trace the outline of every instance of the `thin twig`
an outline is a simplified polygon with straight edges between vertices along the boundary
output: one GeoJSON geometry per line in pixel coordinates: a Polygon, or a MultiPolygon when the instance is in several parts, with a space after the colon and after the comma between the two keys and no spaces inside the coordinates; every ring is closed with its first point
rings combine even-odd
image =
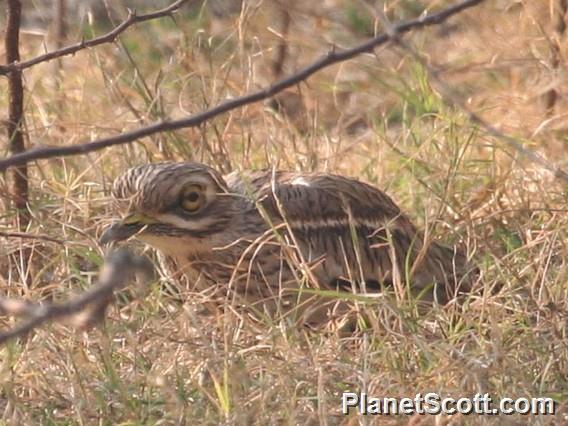
{"type": "MultiPolygon", "coordinates": [[[[245,105],[261,101],[271,97],[280,92],[305,80],[318,71],[331,65],[346,61],[361,54],[371,52],[377,47],[388,42],[391,37],[387,34],[382,34],[350,49],[342,49],[334,48],[325,55],[311,64],[291,75],[276,82],[270,86],[244,96],[233,98],[205,111],[181,119],[161,121],[135,130],[110,137],[66,147],[43,147],[30,150],[24,153],[0,160],[0,171],[19,164],[24,164],[33,160],[84,154],[117,145],[129,143],[143,137],[149,136],[160,132],[198,126],[207,121],[217,116],[245,105]]],[[[485,0],[466,0],[447,8],[437,13],[400,23],[395,26],[397,34],[402,34],[417,29],[439,24],[454,15],[483,2],[485,0]]]]}
{"type": "Polygon", "coordinates": [[[39,304],[16,299],[0,298],[0,313],[28,318],[11,329],[0,333],[0,345],[10,339],[23,336],[44,323],[52,321],[70,321],[73,326],[81,328],[89,327],[98,323],[103,319],[106,309],[112,300],[113,293],[124,287],[128,281],[135,277],[141,279],[145,285],[152,275],[152,265],[148,259],[134,255],[125,249],[120,249],[108,256],[102,268],[98,285],[81,294],[75,298],[65,303],[55,304],[39,304]]]}
{"type": "Polygon", "coordinates": [[[0,65],[0,75],[6,75],[14,71],[21,71],[37,64],[55,59],[64,56],[73,54],[81,50],[106,43],[113,42],[118,36],[132,25],[166,16],[170,16],[180,8],[187,0],[178,0],[170,5],[160,10],[154,12],[141,15],[136,15],[136,11],[129,11],[128,17],[121,23],[111,31],[101,36],[88,40],[82,40],[75,44],[43,54],[29,60],[19,62],[19,59],[11,60],[5,65],[0,65]]]}
{"type": "Polygon", "coordinates": [[[0,231],[0,237],[9,238],[33,239],[42,240],[53,242],[61,245],[65,245],[65,242],[56,238],[47,235],[39,234],[33,234],[18,232],[8,232],[0,231]]]}

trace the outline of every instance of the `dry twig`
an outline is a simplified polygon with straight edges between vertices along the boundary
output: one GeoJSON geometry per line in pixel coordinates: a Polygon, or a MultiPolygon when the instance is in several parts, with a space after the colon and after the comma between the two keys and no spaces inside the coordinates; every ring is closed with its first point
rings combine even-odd
{"type": "Polygon", "coordinates": [[[83,40],[80,42],[57,50],[40,55],[32,59],[20,62],[19,58],[10,60],[6,65],[0,65],[0,75],[7,75],[11,72],[16,71],[21,71],[37,64],[55,59],[64,56],[73,54],[81,50],[112,42],[123,32],[131,26],[135,24],[167,16],[171,16],[175,12],[188,0],[178,0],[170,5],[158,11],[137,16],[135,11],[130,11],[128,16],[125,20],[112,30],[106,34],[89,40],[83,40]]]}
{"type": "MultiPolygon", "coordinates": [[[[342,49],[334,48],[319,59],[295,73],[274,83],[270,86],[249,94],[231,99],[209,109],[187,117],[175,120],[165,120],[128,132],[90,142],[64,147],[41,147],[7,158],[0,160],[0,172],[10,167],[40,159],[84,154],[117,145],[129,143],[141,138],[162,132],[197,126],[217,116],[243,106],[270,98],[278,93],[303,81],[315,73],[334,64],[346,61],[361,54],[371,52],[377,47],[386,43],[390,40],[390,34],[382,34],[350,49],[342,49]]],[[[419,18],[400,23],[394,26],[397,34],[403,34],[414,29],[419,29],[442,23],[452,16],[483,2],[485,0],[466,0],[431,15],[424,15],[419,18]]]]}
{"type": "Polygon", "coordinates": [[[135,277],[146,284],[152,276],[153,267],[148,259],[133,254],[125,249],[119,249],[108,256],[102,268],[99,280],[99,284],[66,303],[56,304],[39,304],[16,299],[0,298],[0,314],[19,316],[27,319],[13,328],[0,333],[0,344],[4,343],[11,338],[20,337],[25,335],[35,328],[49,321],[65,321],[78,328],[87,328],[101,322],[114,293],[126,286],[129,280],[135,277]]]}
{"type": "Polygon", "coordinates": [[[61,245],[65,245],[64,241],[47,235],[39,234],[34,234],[18,232],[10,232],[0,231],[0,237],[9,238],[15,238],[37,240],[42,240],[56,243],[61,245]]]}

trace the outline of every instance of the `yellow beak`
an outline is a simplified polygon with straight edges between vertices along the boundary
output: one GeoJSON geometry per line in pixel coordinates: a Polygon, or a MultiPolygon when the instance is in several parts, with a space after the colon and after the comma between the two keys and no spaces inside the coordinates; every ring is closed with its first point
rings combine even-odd
{"type": "Polygon", "coordinates": [[[153,218],[152,217],[137,213],[136,213],[129,215],[122,219],[121,223],[124,225],[139,224],[145,225],[158,223],[156,222],[159,222],[153,218]]]}

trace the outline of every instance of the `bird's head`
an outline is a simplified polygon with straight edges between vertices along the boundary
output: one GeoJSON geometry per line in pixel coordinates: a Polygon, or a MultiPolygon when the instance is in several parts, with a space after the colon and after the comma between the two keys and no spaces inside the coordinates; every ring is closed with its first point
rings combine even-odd
{"type": "Polygon", "coordinates": [[[230,194],[221,175],[209,167],[198,163],[153,163],[132,168],[116,179],[114,183],[112,193],[117,208],[123,218],[106,229],[101,238],[101,244],[124,240],[134,236],[168,255],[176,256],[188,251],[198,252],[205,250],[215,242],[215,236],[222,235],[229,224],[236,208],[234,195],[230,194]]]}

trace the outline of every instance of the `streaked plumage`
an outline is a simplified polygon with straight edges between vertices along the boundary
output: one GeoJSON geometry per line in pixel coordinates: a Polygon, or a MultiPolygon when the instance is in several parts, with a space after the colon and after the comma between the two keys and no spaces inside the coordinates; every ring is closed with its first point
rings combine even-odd
{"type": "Polygon", "coordinates": [[[422,235],[389,197],[374,187],[351,178],[328,174],[261,171],[235,172],[223,177],[210,167],[195,163],[158,163],[139,166],[129,170],[114,181],[113,196],[126,219],[108,228],[102,238],[103,242],[125,239],[133,235],[170,257],[198,289],[215,288],[226,294],[230,288],[242,300],[270,310],[290,309],[299,303],[298,288],[309,287],[356,292],[376,292],[393,285],[400,296],[405,294],[407,282],[415,295],[420,294],[423,299],[445,303],[466,287],[467,262],[462,254],[434,242],[425,246],[422,235]]]}

